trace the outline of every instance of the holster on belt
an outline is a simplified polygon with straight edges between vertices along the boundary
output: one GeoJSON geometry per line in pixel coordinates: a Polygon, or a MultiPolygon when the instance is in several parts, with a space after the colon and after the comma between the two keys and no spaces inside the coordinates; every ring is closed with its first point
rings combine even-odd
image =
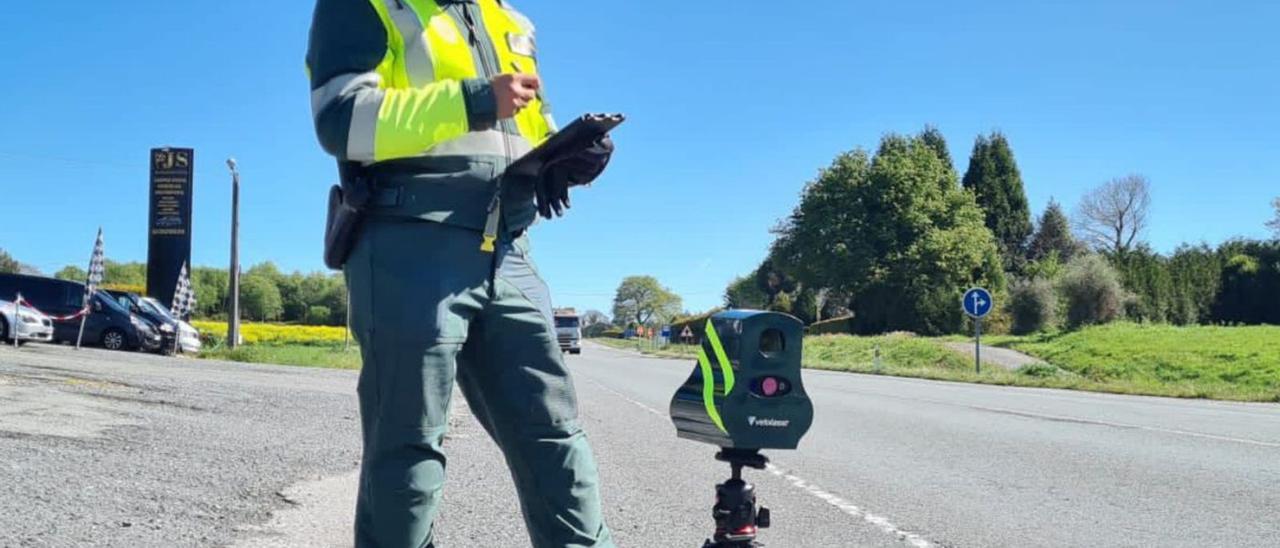
{"type": "Polygon", "coordinates": [[[327,267],[341,271],[356,242],[361,227],[366,216],[373,191],[372,182],[363,166],[355,162],[339,162],[338,166],[340,182],[330,188],[324,246],[324,261],[327,267]]]}

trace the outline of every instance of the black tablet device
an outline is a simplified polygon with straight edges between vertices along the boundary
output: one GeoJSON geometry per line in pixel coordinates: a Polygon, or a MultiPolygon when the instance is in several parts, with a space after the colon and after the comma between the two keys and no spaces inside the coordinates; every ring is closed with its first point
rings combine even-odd
{"type": "Polygon", "coordinates": [[[549,138],[542,144],[513,163],[507,170],[507,175],[537,176],[545,165],[553,160],[574,154],[586,148],[624,122],[626,117],[621,114],[586,114],[576,119],[549,138]]]}

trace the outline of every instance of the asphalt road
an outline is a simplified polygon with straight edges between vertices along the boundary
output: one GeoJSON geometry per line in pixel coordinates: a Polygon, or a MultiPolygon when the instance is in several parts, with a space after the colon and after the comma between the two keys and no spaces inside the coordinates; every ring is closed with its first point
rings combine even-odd
{"type": "MultiPolygon", "coordinates": [[[[816,423],[798,452],[774,452],[770,471],[749,473],[775,520],[761,538],[771,547],[926,546],[1275,546],[1280,537],[1280,406],[1189,401],[956,384],[811,371],[805,382],[818,410],[816,423]]],[[[0,352],[0,546],[349,546],[349,519],[357,453],[353,373],[212,363],[46,347],[0,352]]],[[[727,466],[713,461],[714,448],[675,438],[665,411],[671,393],[693,367],[687,362],[644,358],[591,345],[583,356],[570,358],[589,435],[602,468],[609,519],[621,547],[697,547],[709,529],[714,484],[727,475],[727,466]]],[[[510,480],[495,449],[460,405],[448,446],[451,474],[439,527],[443,546],[527,547],[510,480]]]]}

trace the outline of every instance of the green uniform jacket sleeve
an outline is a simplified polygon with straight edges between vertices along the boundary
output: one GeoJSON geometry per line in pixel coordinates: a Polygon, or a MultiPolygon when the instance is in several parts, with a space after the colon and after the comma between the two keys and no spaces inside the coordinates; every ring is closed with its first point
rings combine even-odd
{"type": "Polygon", "coordinates": [[[329,153],[341,160],[367,163],[417,156],[436,145],[476,129],[491,127],[494,111],[492,90],[485,81],[440,80],[417,88],[392,87],[388,81],[392,68],[387,24],[372,3],[382,0],[318,0],[314,13],[307,58],[314,123],[320,144],[329,153]]]}

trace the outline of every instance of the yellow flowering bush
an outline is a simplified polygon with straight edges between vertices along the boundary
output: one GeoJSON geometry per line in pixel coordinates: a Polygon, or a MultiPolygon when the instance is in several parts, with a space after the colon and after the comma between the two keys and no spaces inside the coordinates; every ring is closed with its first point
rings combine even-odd
{"type": "MultiPolygon", "coordinates": [[[[343,343],[346,336],[345,329],[341,327],[323,326],[310,326],[241,322],[241,336],[245,344],[308,345],[327,345],[343,343]]],[[[227,323],[214,321],[195,321],[191,323],[201,334],[201,338],[207,341],[221,342],[226,338],[227,323]]]]}

